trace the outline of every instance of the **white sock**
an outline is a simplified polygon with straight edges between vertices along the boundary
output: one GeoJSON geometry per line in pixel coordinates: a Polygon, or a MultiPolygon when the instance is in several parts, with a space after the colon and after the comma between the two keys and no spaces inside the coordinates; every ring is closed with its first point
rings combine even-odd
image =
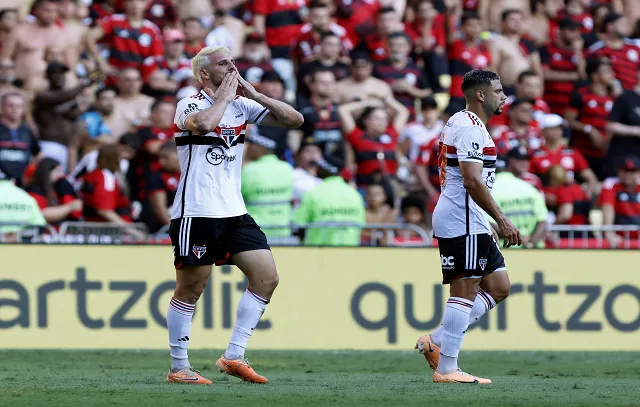
{"type": "Polygon", "coordinates": [[[246,347],[253,330],[257,325],[266,308],[269,300],[257,294],[248,288],[244,293],[238,305],[236,315],[236,320],[229,344],[224,356],[229,359],[236,359],[244,356],[246,347]]]}
{"type": "Polygon", "coordinates": [[[193,314],[195,309],[195,305],[186,303],[172,297],[167,314],[167,325],[169,336],[170,353],[172,360],[172,370],[190,367],[187,351],[193,314]]]}
{"type": "Polygon", "coordinates": [[[464,336],[469,324],[470,314],[473,307],[473,302],[463,298],[457,297],[450,297],[446,305],[443,318],[443,323],[442,344],[440,348],[441,355],[437,370],[442,373],[448,373],[458,368],[457,363],[458,355],[463,342],[464,336]]]}
{"type": "MultiPolygon", "coordinates": [[[[492,309],[496,306],[496,303],[492,296],[481,289],[479,289],[471,311],[469,325],[470,326],[476,323],[484,314],[492,309]]],[[[442,335],[443,329],[442,325],[434,331],[431,335],[432,342],[437,346],[441,346],[442,340],[442,335]]]]}

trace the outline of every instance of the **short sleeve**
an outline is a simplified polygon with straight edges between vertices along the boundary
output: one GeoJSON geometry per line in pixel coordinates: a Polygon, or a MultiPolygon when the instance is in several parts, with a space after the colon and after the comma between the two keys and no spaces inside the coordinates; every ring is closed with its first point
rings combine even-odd
{"type": "Polygon", "coordinates": [[[556,194],[557,198],[557,205],[559,206],[565,204],[572,204],[574,201],[570,189],[566,187],[562,187],[557,190],[556,194]]]}
{"type": "Polygon", "coordinates": [[[263,106],[254,100],[243,97],[239,97],[236,101],[240,104],[244,112],[249,123],[260,124],[269,113],[269,109],[263,106]]]}
{"type": "Polygon", "coordinates": [[[481,128],[478,126],[472,125],[474,126],[468,126],[461,128],[455,138],[454,145],[459,162],[477,162],[482,163],[484,156],[483,150],[486,136],[481,128]]]}
{"type": "Polygon", "coordinates": [[[574,166],[576,171],[582,171],[589,168],[589,166],[586,160],[583,155],[579,152],[578,151],[574,151],[574,166]]]}
{"type": "Polygon", "coordinates": [[[188,130],[185,124],[186,120],[191,114],[196,113],[202,110],[202,107],[196,101],[196,99],[190,98],[185,98],[180,101],[177,106],[175,115],[174,122],[179,129],[186,131],[188,130]]]}
{"type": "Polygon", "coordinates": [[[153,194],[158,192],[165,191],[165,186],[163,181],[161,171],[152,171],[148,176],[147,180],[145,184],[145,192],[149,195],[153,194]]]}
{"type": "Polygon", "coordinates": [[[599,198],[599,204],[602,208],[603,205],[610,205],[615,207],[615,193],[613,188],[607,188],[606,186],[602,188],[599,198]]]}

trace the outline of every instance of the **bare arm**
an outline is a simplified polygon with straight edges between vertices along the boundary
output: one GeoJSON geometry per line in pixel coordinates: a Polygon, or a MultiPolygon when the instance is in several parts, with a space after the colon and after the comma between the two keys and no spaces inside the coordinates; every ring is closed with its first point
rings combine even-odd
{"type": "Polygon", "coordinates": [[[237,75],[239,83],[246,97],[257,102],[269,110],[269,114],[262,120],[261,125],[295,129],[301,126],[304,122],[304,118],[301,113],[287,103],[270,98],[257,91],[252,85],[239,75],[237,75]]]}
{"type": "Polygon", "coordinates": [[[436,197],[439,192],[434,188],[429,179],[427,167],[423,166],[416,166],[414,169],[414,173],[415,173],[420,185],[426,193],[429,199],[432,199],[436,197]]]}
{"type": "Polygon", "coordinates": [[[636,126],[626,125],[621,123],[615,122],[609,122],[607,125],[607,131],[611,132],[618,136],[623,136],[640,137],[640,126],[636,126]]]}
{"type": "Polygon", "coordinates": [[[566,203],[559,206],[556,212],[556,218],[555,223],[558,224],[564,224],[570,220],[573,215],[574,204],[570,203],[566,203]]]}
{"type": "Polygon", "coordinates": [[[176,82],[166,77],[164,73],[158,70],[150,75],[147,82],[149,86],[153,89],[174,92],[176,91],[178,86],[176,82]]]}
{"type": "Polygon", "coordinates": [[[596,194],[597,194],[599,187],[598,179],[597,177],[591,168],[587,168],[583,170],[582,170],[580,174],[584,181],[588,184],[589,190],[592,196],[596,194]]]}
{"type": "Polygon", "coordinates": [[[253,19],[253,25],[255,30],[258,35],[264,36],[266,31],[266,19],[265,15],[259,14],[254,14],[253,19]]]}
{"type": "Polygon", "coordinates": [[[149,197],[149,199],[152,211],[155,216],[156,220],[162,225],[166,225],[170,223],[170,219],[167,208],[167,197],[166,192],[162,191],[155,192],[157,193],[152,193],[149,197]]]}
{"type": "MultiPolygon", "coordinates": [[[[615,210],[613,205],[609,204],[604,204],[601,209],[603,216],[603,226],[609,226],[614,225],[615,217],[615,210]]],[[[605,237],[615,246],[622,240],[620,235],[619,237],[615,232],[609,231],[605,231],[605,237]]]]}
{"type": "Polygon", "coordinates": [[[537,51],[532,53],[529,57],[529,58],[531,65],[532,70],[539,74],[539,75],[545,79],[544,72],[543,70],[539,53],[537,51]]]}
{"type": "MultiPolygon", "coordinates": [[[[500,47],[495,40],[491,40],[487,42],[487,43],[491,56],[491,63],[488,69],[495,72],[498,72],[502,62],[502,52],[500,47]]],[[[488,2],[481,2],[481,5],[486,3],[488,2]]]]}
{"type": "Polygon", "coordinates": [[[522,239],[518,230],[507,217],[503,214],[498,205],[492,197],[488,188],[482,178],[483,165],[482,162],[476,162],[460,161],[460,170],[462,174],[464,187],[474,202],[495,220],[499,228],[500,232],[505,239],[505,247],[517,244],[522,245],[522,239]]]}
{"type": "Polygon", "coordinates": [[[36,105],[41,106],[51,106],[61,104],[70,101],[80,94],[84,89],[91,84],[83,83],[73,88],[64,90],[59,90],[55,91],[47,90],[41,92],[37,94],[34,101],[36,105]]]}
{"type": "Polygon", "coordinates": [[[546,221],[541,221],[537,223],[533,233],[532,234],[529,239],[529,243],[531,247],[535,247],[540,241],[543,241],[546,235],[547,228],[547,224],[546,221]]]}
{"type": "Polygon", "coordinates": [[[357,126],[354,117],[354,113],[359,110],[366,108],[366,107],[375,105],[378,102],[374,99],[375,100],[367,100],[347,103],[343,104],[338,107],[338,113],[340,120],[343,133],[347,135],[353,131],[357,126]]]}
{"type": "Polygon", "coordinates": [[[69,216],[74,211],[82,209],[82,203],[79,199],[70,202],[66,204],[49,207],[42,209],[41,211],[47,223],[56,223],[63,220],[69,216]]]}
{"type": "Polygon", "coordinates": [[[15,28],[2,45],[2,48],[0,56],[0,61],[12,61],[15,53],[17,52],[18,42],[17,38],[18,34],[17,32],[19,29],[15,28]]]}
{"type": "Polygon", "coordinates": [[[228,105],[232,102],[235,97],[239,74],[235,71],[226,75],[215,93],[211,89],[207,88],[204,90],[215,103],[211,107],[189,115],[185,121],[185,127],[196,135],[205,135],[213,131],[218,125],[228,105]]]}
{"type": "Polygon", "coordinates": [[[394,98],[387,98],[382,101],[393,113],[393,127],[399,135],[403,130],[409,118],[409,110],[394,98]]]}

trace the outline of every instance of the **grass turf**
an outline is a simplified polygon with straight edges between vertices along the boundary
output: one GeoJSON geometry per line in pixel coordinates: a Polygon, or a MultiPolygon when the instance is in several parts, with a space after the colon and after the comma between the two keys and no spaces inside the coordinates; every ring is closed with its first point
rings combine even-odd
{"type": "Polygon", "coordinates": [[[495,382],[489,386],[435,384],[431,382],[431,371],[422,357],[412,352],[344,351],[251,351],[248,356],[256,370],[270,378],[271,383],[264,385],[249,384],[217,373],[214,364],[221,351],[190,351],[190,360],[206,376],[214,379],[214,384],[210,386],[168,384],[164,382],[167,370],[168,356],[166,351],[0,351],[0,406],[132,406],[209,405],[298,406],[324,405],[339,406],[409,405],[450,406],[454,404],[488,406],[640,406],[640,354],[631,352],[462,352],[461,366],[473,373],[490,378],[495,382]]]}

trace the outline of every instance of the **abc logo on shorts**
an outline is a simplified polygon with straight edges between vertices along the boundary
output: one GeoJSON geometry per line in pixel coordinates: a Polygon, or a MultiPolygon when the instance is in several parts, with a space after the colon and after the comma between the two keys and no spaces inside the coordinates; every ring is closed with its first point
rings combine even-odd
{"type": "Polygon", "coordinates": [[[226,154],[224,150],[220,147],[216,146],[214,147],[210,147],[207,151],[206,158],[209,163],[215,166],[220,165],[224,161],[230,162],[234,161],[236,157],[235,155],[231,156],[226,154]]]}

